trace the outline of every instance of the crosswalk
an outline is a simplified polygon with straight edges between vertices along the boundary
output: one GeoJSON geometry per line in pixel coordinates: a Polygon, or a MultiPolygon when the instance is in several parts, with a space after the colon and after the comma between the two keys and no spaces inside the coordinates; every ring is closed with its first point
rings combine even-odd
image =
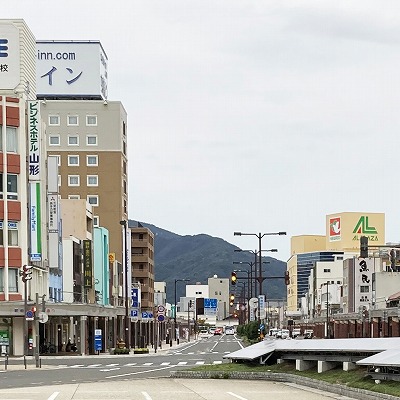
{"type": "Polygon", "coordinates": [[[76,364],[70,365],[64,364],[54,365],[55,368],[66,369],[64,368],[79,369],[96,369],[109,368],[116,369],[134,367],[158,367],[156,366],[164,367],[169,366],[171,367],[178,366],[215,365],[221,364],[224,362],[221,360],[216,360],[212,362],[208,362],[205,360],[193,360],[189,361],[184,361],[170,362],[166,361],[162,362],[126,363],[121,364],[117,363],[102,364],[98,363],[85,365],[86,364],[76,364]]]}

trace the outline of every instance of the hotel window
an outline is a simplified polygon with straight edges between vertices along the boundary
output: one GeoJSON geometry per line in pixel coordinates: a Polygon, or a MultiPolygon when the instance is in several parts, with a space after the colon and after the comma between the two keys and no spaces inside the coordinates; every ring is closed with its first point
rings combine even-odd
{"type": "Polygon", "coordinates": [[[89,126],[97,126],[97,116],[95,115],[87,115],[86,118],[86,125],[89,126]]]}
{"type": "Polygon", "coordinates": [[[98,175],[88,175],[87,178],[87,186],[98,186],[98,175]]]}
{"type": "MultiPolygon", "coordinates": [[[[9,268],[8,271],[8,291],[13,293],[18,292],[18,269],[16,268],[9,268]]],[[[5,268],[0,268],[0,292],[4,292],[4,274],[5,268]]]]}
{"type": "Polygon", "coordinates": [[[98,156],[96,155],[87,155],[87,166],[98,166],[98,156]]]}
{"type": "Polygon", "coordinates": [[[68,158],[68,166],[79,166],[79,155],[69,155],[68,158]]]}
{"type": "Polygon", "coordinates": [[[49,126],[59,126],[60,124],[60,117],[57,115],[49,115],[49,120],[48,118],[49,124],[49,126]]]}
{"type": "Polygon", "coordinates": [[[68,175],[68,186],[79,186],[80,184],[80,179],[79,175],[68,175]]]}
{"type": "Polygon", "coordinates": [[[77,115],[71,115],[67,116],[67,125],[70,126],[78,126],[79,124],[79,120],[77,115]]]}
{"type": "Polygon", "coordinates": [[[89,146],[96,146],[97,144],[97,136],[93,135],[87,135],[86,140],[87,138],[87,143],[85,143],[89,146]]]}
{"type": "Polygon", "coordinates": [[[59,146],[60,144],[60,136],[58,135],[50,135],[49,138],[49,146],[59,146]]]}
{"type": "MultiPolygon", "coordinates": [[[[15,221],[9,221],[8,223],[9,227],[8,232],[8,246],[18,246],[18,223],[15,221]]],[[[0,224],[0,246],[4,246],[4,238],[3,225],[3,221],[1,221],[0,224]]]]}
{"type": "MultiPolygon", "coordinates": [[[[7,199],[12,200],[17,200],[18,198],[18,183],[17,178],[18,178],[16,174],[7,174],[7,191],[8,191],[7,195],[7,199]]],[[[0,198],[3,199],[3,175],[4,174],[0,173],[0,198]]]]}
{"type": "Polygon", "coordinates": [[[88,195],[87,198],[87,202],[93,206],[98,206],[99,204],[99,196],[97,195],[88,195]]]}
{"type": "Polygon", "coordinates": [[[99,223],[99,216],[93,216],[93,225],[94,227],[98,227],[100,226],[99,223]]]}
{"type": "MultiPolygon", "coordinates": [[[[18,149],[17,148],[17,128],[13,127],[6,127],[6,142],[7,152],[14,153],[16,153],[18,149]]],[[[0,151],[2,151],[3,150],[2,145],[2,127],[0,124],[0,151]]]]}
{"type": "Polygon", "coordinates": [[[71,135],[69,136],[68,137],[68,145],[71,146],[79,146],[79,137],[76,135],[71,135]]]}

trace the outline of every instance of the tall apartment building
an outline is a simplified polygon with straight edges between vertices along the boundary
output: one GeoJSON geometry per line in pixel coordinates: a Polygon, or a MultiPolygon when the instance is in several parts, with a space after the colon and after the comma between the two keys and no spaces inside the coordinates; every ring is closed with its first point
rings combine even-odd
{"type": "Polygon", "coordinates": [[[59,192],[62,199],[85,199],[93,206],[93,227],[103,226],[109,231],[110,243],[110,253],[115,253],[116,259],[122,262],[123,248],[123,232],[120,221],[127,220],[128,197],[127,160],[127,114],[121,102],[117,101],[89,100],[52,100],[44,99],[41,106],[41,115],[47,126],[46,132],[47,140],[46,145],[48,154],[59,157],[59,192]]]}
{"type": "Polygon", "coordinates": [[[132,279],[132,284],[140,283],[141,299],[141,309],[146,310],[153,311],[154,307],[154,235],[149,229],[138,224],[141,226],[135,227],[129,225],[131,236],[131,257],[132,279]]]}

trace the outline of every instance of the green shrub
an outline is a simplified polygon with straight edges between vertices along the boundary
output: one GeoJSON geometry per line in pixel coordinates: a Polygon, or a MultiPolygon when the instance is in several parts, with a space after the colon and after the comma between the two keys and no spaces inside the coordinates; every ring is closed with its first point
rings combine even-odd
{"type": "Polygon", "coordinates": [[[145,354],[149,353],[149,349],[147,348],[135,348],[134,350],[134,354],[145,354]]]}
{"type": "Polygon", "coordinates": [[[125,354],[129,354],[130,352],[130,350],[126,348],[115,348],[113,353],[114,355],[125,354]]]}

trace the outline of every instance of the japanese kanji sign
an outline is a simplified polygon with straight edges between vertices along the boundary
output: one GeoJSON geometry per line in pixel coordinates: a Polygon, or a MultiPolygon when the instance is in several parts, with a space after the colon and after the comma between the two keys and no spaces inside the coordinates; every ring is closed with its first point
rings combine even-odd
{"type": "Polygon", "coordinates": [[[93,284],[93,278],[92,257],[92,244],[90,240],[83,240],[83,249],[84,271],[84,287],[89,288],[91,288],[93,284]]]}
{"type": "Polygon", "coordinates": [[[29,147],[28,176],[30,181],[36,181],[40,180],[40,116],[39,107],[40,109],[39,101],[29,101],[28,104],[28,143],[29,147]]]}
{"type": "Polygon", "coordinates": [[[10,21],[3,21],[0,25],[0,87],[3,89],[14,89],[20,82],[20,54],[19,29],[10,21]]]}

